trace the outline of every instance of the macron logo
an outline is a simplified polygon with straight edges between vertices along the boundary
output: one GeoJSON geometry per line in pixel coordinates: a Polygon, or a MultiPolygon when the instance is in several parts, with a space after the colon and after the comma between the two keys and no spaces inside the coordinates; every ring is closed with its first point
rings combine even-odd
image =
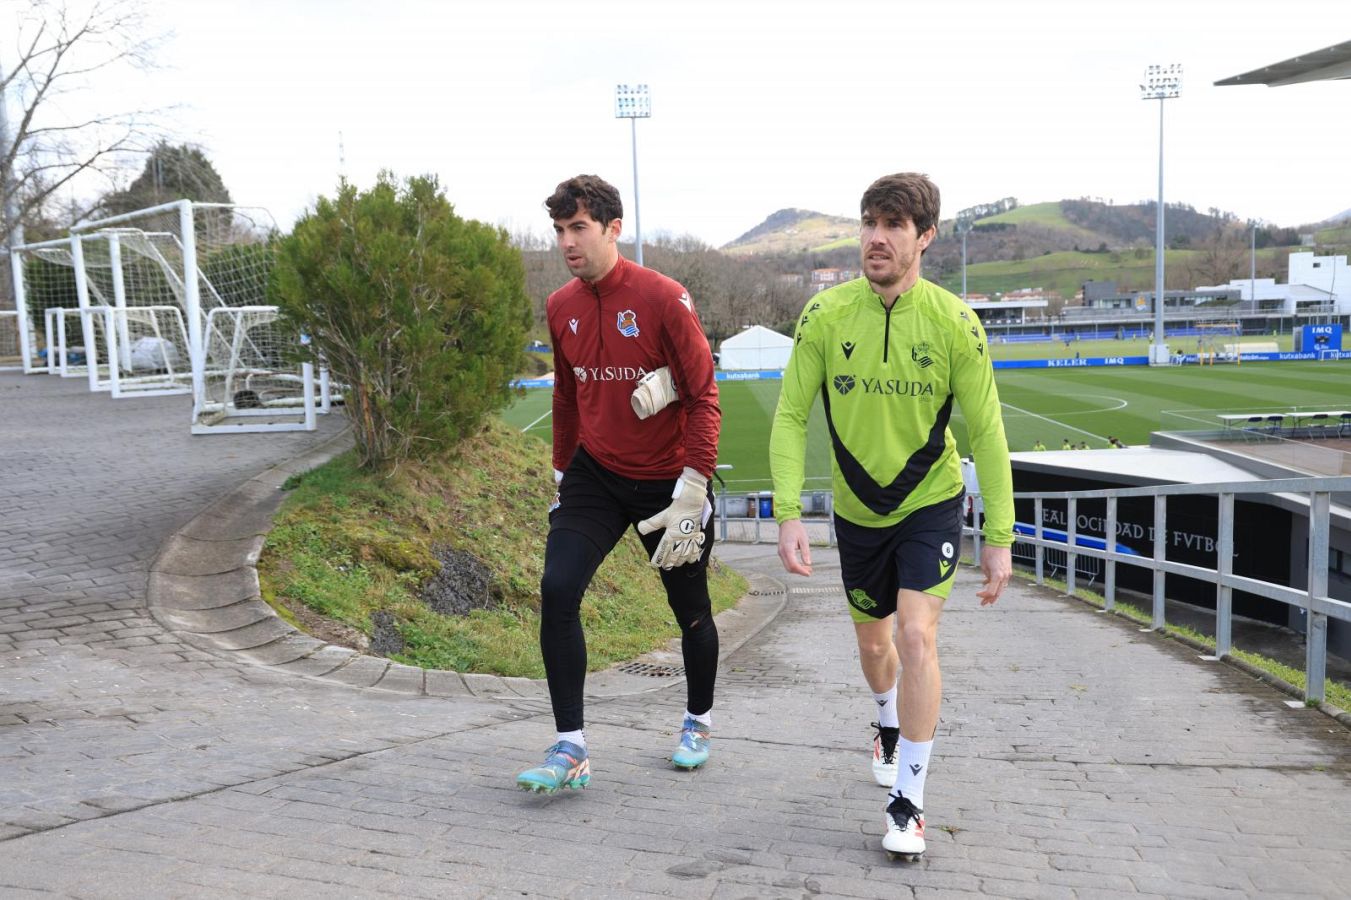
{"type": "Polygon", "coordinates": [[[578,323],[577,319],[574,318],[569,320],[569,326],[571,330],[574,335],[577,333],[578,323]]]}
{"type": "Polygon", "coordinates": [[[917,776],[924,766],[920,765],[910,764],[909,767],[913,775],[917,776]]]}

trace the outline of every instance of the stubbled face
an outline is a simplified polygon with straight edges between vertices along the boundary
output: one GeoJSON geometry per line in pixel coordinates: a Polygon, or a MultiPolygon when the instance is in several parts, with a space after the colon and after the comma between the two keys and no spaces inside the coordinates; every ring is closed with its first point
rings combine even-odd
{"type": "Polygon", "coordinates": [[[571,274],[585,281],[594,282],[604,277],[615,265],[618,256],[617,241],[623,224],[618,218],[603,226],[593,218],[584,203],[579,203],[576,214],[569,218],[553,220],[557,243],[571,274]]]}
{"type": "Polygon", "coordinates": [[[862,268],[866,278],[878,288],[891,289],[899,285],[906,291],[918,278],[921,254],[935,236],[936,229],[932,227],[922,234],[918,233],[912,220],[868,210],[861,219],[860,242],[862,268]]]}

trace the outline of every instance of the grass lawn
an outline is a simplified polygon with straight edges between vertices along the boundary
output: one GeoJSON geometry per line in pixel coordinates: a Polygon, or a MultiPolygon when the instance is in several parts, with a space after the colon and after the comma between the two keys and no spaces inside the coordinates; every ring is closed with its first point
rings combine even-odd
{"type": "MultiPolygon", "coordinates": [[[[1351,361],[1225,364],[1215,366],[1029,369],[996,371],[1003,409],[1005,427],[1011,450],[1029,450],[1038,438],[1049,448],[1059,448],[1062,438],[1087,442],[1091,448],[1105,448],[1110,434],[1130,444],[1147,444],[1151,430],[1209,430],[1220,426],[1217,413],[1300,408],[1342,409],[1351,404],[1351,361]]],[[[719,383],[723,420],[718,462],[735,467],[723,475],[732,490],[761,490],[770,487],[767,451],[769,432],[780,385],[779,381],[729,382],[719,383]]],[[[505,422],[550,442],[550,391],[533,390],[503,414],[505,422]]],[[[819,401],[809,423],[807,464],[808,488],[828,488],[830,471],[828,435],[819,401]]],[[[965,424],[958,408],[951,426],[960,448],[967,448],[965,424]]]]}
{"type": "MultiPolygon", "coordinates": [[[[357,471],[350,452],[296,479],[268,537],[258,566],[263,595],[283,617],[306,629],[310,612],[325,618],[318,624],[372,635],[376,614],[389,615],[405,647],[389,658],[417,666],[513,676],[543,677],[538,642],[538,592],[547,527],[546,510],[554,491],[547,445],[494,421],[493,426],[462,444],[458,456],[429,463],[406,463],[388,477],[357,471]],[[435,613],[419,596],[422,587],[441,570],[438,556],[448,548],[472,554],[487,570],[487,603],[463,615],[435,613]]],[[[679,634],[658,577],[632,532],[602,564],[582,604],[582,619],[587,635],[589,667],[593,670],[657,649],[679,634]]],[[[715,613],[730,606],[745,592],[745,579],[715,561],[709,575],[715,613]]]]}

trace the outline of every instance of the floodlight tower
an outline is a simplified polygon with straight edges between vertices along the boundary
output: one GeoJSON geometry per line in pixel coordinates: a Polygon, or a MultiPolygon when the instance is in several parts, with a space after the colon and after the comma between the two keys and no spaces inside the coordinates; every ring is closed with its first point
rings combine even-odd
{"type": "Polygon", "coordinates": [[[1145,70],[1144,81],[1140,86],[1142,100],[1159,100],[1159,189],[1156,214],[1156,243],[1154,317],[1154,342],[1150,350],[1150,365],[1166,365],[1169,361],[1164,329],[1164,310],[1165,300],[1164,277],[1164,213],[1163,170],[1164,100],[1180,96],[1183,68],[1181,64],[1151,65],[1145,70]]]}
{"type": "Polygon", "coordinates": [[[643,262],[643,252],[639,206],[638,160],[636,146],[636,119],[651,117],[651,102],[648,84],[628,85],[619,83],[616,87],[615,102],[615,118],[628,118],[631,123],[633,169],[635,238],[636,246],[636,261],[640,266],[643,262]]]}
{"type": "Polygon", "coordinates": [[[961,296],[964,302],[967,298],[967,238],[972,226],[972,221],[959,216],[955,223],[955,230],[961,236],[962,256],[962,291],[961,296]]]}

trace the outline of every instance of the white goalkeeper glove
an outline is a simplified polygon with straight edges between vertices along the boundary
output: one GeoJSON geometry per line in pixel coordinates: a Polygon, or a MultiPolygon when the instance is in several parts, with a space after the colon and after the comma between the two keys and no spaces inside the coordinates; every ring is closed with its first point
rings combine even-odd
{"type": "Polygon", "coordinates": [[[642,420],[654,415],[676,400],[678,396],[669,367],[664,366],[646,374],[639,381],[631,396],[631,404],[638,418],[642,420]]]}
{"type": "Polygon", "coordinates": [[[712,510],[707,498],[707,478],[687,466],[673,488],[672,503],[665,510],[639,523],[638,531],[645,535],[664,527],[665,532],[651,559],[652,566],[666,570],[698,561],[702,554],[705,539],[703,528],[712,510]]]}
{"type": "Polygon", "coordinates": [[[550,513],[561,506],[561,493],[558,489],[564,476],[562,471],[555,469],[553,471],[556,490],[554,497],[547,511],[550,513]]]}

